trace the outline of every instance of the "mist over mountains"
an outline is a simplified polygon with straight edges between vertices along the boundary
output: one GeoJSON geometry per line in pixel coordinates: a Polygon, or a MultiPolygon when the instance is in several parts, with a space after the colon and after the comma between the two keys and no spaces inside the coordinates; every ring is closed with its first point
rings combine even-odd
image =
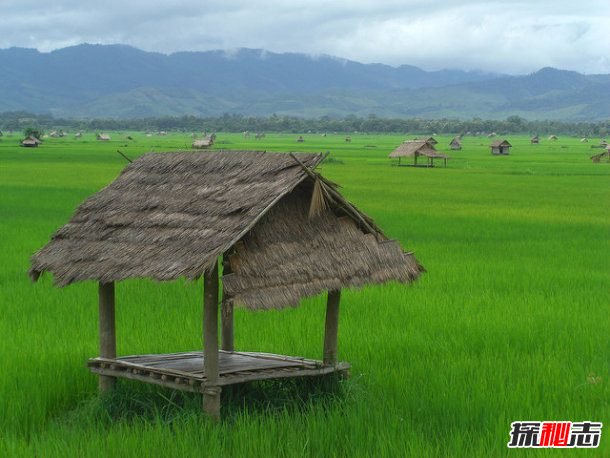
{"type": "Polygon", "coordinates": [[[312,56],[291,53],[279,54],[259,50],[241,49],[234,51],[180,52],[168,55],[144,51],[124,45],[91,45],[85,44],[44,53],[32,49],[14,48],[0,50],[0,112],[20,110],[69,118],[136,118],[170,115],[218,116],[228,112],[252,116],[285,115],[343,117],[347,115],[438,118],[442,117],[503,119],[511,115],[518,115],[526,119],[595,120],[610,118],[610,75],[584,75],[576,72],[544,68],[530,75],[514,76],[455,70],[427,71],[408,65],[397,67],[380,64],[365,64],[328,56],[312,56]]]}

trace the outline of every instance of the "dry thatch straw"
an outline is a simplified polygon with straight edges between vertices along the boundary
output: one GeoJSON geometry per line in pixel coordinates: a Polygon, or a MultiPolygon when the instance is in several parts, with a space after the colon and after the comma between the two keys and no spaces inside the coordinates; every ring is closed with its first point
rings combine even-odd
{"type": "Polygon", "coordinates": [[[81,280],[117,281],[129,278],[148,277],[158,280],[171,280],[181,277],[196,279],[212,266],[220,255],[228,254],[232,273],[223,277],[224,286],[235,303],[254,309],[275,308],[298,304],[301,298],[328,290],[394,280],[404,282],[415,280],[423,269],[411,254],[404,253],[397,242],[388,240],[374,223],[341,196],[335,185],[312,171],[323,157],[315,154],[286,155],[260,152],[225,151],[210,153],[148,153],[127,166],[116,180],[81,204],[70,221],[56,232],[49,243],[32,257],[30,275],[35,281],[43,271],[53,272],[56,285],[63,286],[81,280]]]}

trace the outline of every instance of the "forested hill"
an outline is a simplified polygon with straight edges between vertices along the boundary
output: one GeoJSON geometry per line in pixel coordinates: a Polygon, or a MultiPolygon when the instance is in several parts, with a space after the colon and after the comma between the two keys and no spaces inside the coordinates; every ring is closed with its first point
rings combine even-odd
{"type": "Polygon", "coordinates": [[[315,117],[326,115],[334,117],[375,115],[384,117],[473,118],[503,119],[514,114],[529,119],[596,120],[610,118],[610,75],[588,75],[547,68],[527,76],[513,76],[452,70],[429,72],[407,65],[396,67],[379,64],[367,64],[326,56],[313,57],[302,54],[277,54],[259,50],[242,49],[237,51],[180,52],[169,55],[147,52],[123,45],[89,45],[85,44],[45,53],[30,49],[14,48],[0,50],[0,112],[21,110],[72,118],[98,117],[127,118],[192,115],[199,116],[215,116],[227,113],[238,113],[249,116],[288,115],[315,117]]]}

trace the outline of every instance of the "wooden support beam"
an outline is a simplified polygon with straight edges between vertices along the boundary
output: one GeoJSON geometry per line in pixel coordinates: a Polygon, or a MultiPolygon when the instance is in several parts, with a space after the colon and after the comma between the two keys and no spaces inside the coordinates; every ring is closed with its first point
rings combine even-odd
{"type": "MultiPolygon", "coordinates": [[[[99,303],[99,328],[100,350],[100,357],[110,359],[116,358],[115,310],[115,293],[114,282],[104,283],[100,282],[98,291],[99,303]]],[[[108,393],[114,389],[117,378],[103,375],[99,375],[99,390],[101,394],[108,393]]]]}
{"type": "Polygon", "coordinates": [[[203,409],[208,416],[215,421],[219,421],[220,417],[220,395],[221,389],[218,384],[219,380],[219,367],[218,363],[219,357],[218,346],[218,263],[216,260],[211,271],[204,273],[204,307],[203,320],[204,334],[203,338],[204,342],[204,370],[207,382],[204,389],[203,398],[203,409]]]}
{"type": "MultiPolygon", "coordinates": [[[[234,351],[234,308],[229,296],[225,290],[223,285],[222,293],[221,314],[221,349],[225,351],[234,351]]],[[[232,273],[229,261],[226,253],[223,257],[223,276],[232,273]]]]}
{"type": "Polygon", "coordinates": [[[328,291],[325,327],[323,360],[324,365],[337,365],[337,351],[338,329],[340,294],[340,290],[328,291]]]}

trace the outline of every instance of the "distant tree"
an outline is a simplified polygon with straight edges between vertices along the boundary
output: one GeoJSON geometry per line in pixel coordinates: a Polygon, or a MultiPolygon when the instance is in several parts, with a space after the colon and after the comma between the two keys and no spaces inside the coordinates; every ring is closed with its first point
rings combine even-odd
{"type": "Polygon", "coordinates": [[[24,137],[30,137],[30,136],[40,140],[44,134],[44,131],[36,127],[31,127],[31,126],[24,129],[24,137]]]}

